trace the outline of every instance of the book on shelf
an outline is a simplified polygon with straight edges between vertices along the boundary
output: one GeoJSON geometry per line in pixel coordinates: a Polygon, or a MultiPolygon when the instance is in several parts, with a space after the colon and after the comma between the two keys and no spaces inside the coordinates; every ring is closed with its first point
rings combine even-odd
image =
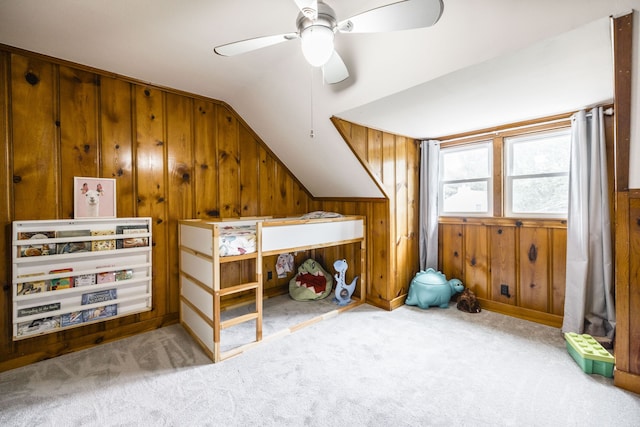
{"type": "MultiPolygon", "coordinates": [[[[74,279],[72,276],[55,278],[50,280],[50,291],[72,288],[74,285],[74,279]]],[[[71,268],[65,268],[61,269],[52,270],[48,273],[54,274],[70,272],[74,270],[71,268]]]]}
{"type": "Polygon", "coordinates": [[[112,271],[113,272],[103,272],[97,273],[97,283],[100,284],[108,283],[113,282],[116,280],[116,273],[112,271]]]}
{"type": "Polygon", "coordinates": [[[115,280],[117,281],[126,280],[133,278],[133,270],[129,269],[125,269],[127,270],[121,270],[116,272],[115,280]]]}
{"type": "Polygon", "coordinates": [[[103,302],[117,299],[117,289],[107,289],[105,290],[101,290],[93,292],[82,294],[81,300],[81,304],[83,305],[99,303],[103,302]]]}
{"type": "Polygon", "coordinates": [[[86,322],[105,318],[112,317],[117,315],[117,304],[112,304],[110,305],[84,310],[82,313],[83,322],[86,322]]]}
{"type": "MultiPolygon", "coordinates": [[[[27,245],[19,246],[18,251],[19,256],[23,257],[38,256],[56,254],[56,243],[50,243],[40,242],[27,245]]],[[[51,238],[55,238],[55,231],[35,231],[33,232],[18,232],[18,240],[43,240],[51,238]]]]}
{"type": "MultiPolygon", "coordinates": [[[[49,290],[49,281],[45,280],[32,280],[34,281],[19,283],[17,285],[17,295],[25,295],[38,293],[45,292],[49,290]]],[[[18,276],[19,278],[40,276],[46,273],[34,273],[32,274],[27,274],[18,276]]]]}
{"type": "Polygon", "coordinates": [[[22,308],[17,310],[17,316],[22,317],[40,314],[53,311],[60,310],[61,306],[61,302],[55,302],[57,303],[52,303],[36,306],[26,308],[22,308]]]}
{"type": "Polygon", "coordinates": [[[20,336],[26,335],[30,335],[47,331],[55,329],[60,327],[60,316],[52,316],[34,320],[29,322],[18,323],[17,328],[17,335],[20,336]]]}
{"type": "MultiPolygon", "coordinates": [[[[91,250],[91,241],[72,241],[74,242],[58,243],[57,246],[57,254],[73,253],[80,252],[86,252],[91,250]]],[[[56,232],[56,238],[75,237],[90,236],[92,231],[88,230],[62,230],[56,232]]]]}
{"type": "MultiPolygon", "coordinates": [[[[117,304],[111,304],[109,305],[83,310],[82,317],[84,322],[110,317],[117,315],[117,304]]],[[[89,293],[82,294],[81,300],[81,304],[84,305],[100,303],[117,299],[117,289],[107,289],[89,293]]]]}
{"type": "Polygon", "coordinates": [[[77,287],[94,285],[97,283],[96,276],[96,274],[82,274],[84,275],[79,275],[74,277],[74,287],[77,287]]]}
{"type": "Polygon", "coordinates": [[[74,311],[76,312],[66,313],[61,315],[61,326],[63,327],[70,326],[78,324],[83,323],[83,311],[74,311]]]}
{"type": "MultiPolygon", "coordinates": [[[[91,248],[92,251],[99,251],[112,250],[116,249],[116,239],[106,239],[104,240],[93,240],[91,248]]],[[[106,236],[115,235],[115,230],[92,230],[91,233],[92,236],[106,236]]]]}
{"type": "MultiPolygon", "coordinates": [[[[128,238],[117,239],[116,243],[117,249],[139,247],[149,246],[148,237],[132,237],[128,238]]],[[[124,225],[116,227],[116,234],[139,234],[148,232],[147,226],[143,225],[124,225]]]]}

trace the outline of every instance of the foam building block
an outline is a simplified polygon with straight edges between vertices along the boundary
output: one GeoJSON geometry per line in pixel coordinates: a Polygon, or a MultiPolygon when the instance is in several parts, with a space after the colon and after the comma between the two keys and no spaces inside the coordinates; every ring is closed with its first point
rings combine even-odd
{"type": "Polygon", "coordinates": [[[598,374],[607,377],[613,377],[613,370],[615,362],[615,358],[600,344],[591,336],[587,334],[565,333],[566,346],[569,353],[585,373],[592,374],[598,374]]]}

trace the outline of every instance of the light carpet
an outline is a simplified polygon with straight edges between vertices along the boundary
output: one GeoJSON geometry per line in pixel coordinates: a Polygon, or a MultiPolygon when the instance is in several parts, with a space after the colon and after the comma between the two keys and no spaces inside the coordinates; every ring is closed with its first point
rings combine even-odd
{"type": "Polygon", "coordinates": [[[585,374],[569,355],[560,330],[487,311],[477,314],[462,313],[453,306],[448,309],[403,306],[391,312],[364,305],[276,340],[268,341],[222,363],[213,364],[179,324],[30,365],[0,374],[0,426],[296,426],[640,426],[640,396],[615,387],[610,378],[585,374]]]}

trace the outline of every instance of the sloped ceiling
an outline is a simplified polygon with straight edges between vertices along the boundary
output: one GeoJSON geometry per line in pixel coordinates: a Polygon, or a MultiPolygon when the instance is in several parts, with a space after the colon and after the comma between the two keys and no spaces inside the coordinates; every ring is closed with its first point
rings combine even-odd
{"type": "MultiPolygon", "coordinates": [[[[337,85],[324,85],[320,71],[306,65],[297,40],[228,59],[213,54],[213,46],[247,38],[294,31],[298,11],[293,0],[55,0],[0,0],[0,43],[33,51],[152,83],[218,99],[232,106],[315,197],[378,197],[383,195],[329,121],[335,115],[361,124],[415,138],[435,137],[577,108],[611,99],[610,60],[601,48],[609,43],[606,16],[628,13],[639,0],[486,0],[480,1],[446,0],[443,18],[431,28],[381,34],[338,34],[335,45],[350,70],[351,78],[337,85]],[[606,33],[587,49],[575,31],[584,26],[606,33]],[[558,66],[565,71],[559,81],[570,79],[577,84],[563,85],[560,93],[542,75],[555,76],[558,66]],[[576,64],[570,60],[572,52],[579,52],[576,64]],[[592,94],[590,80],[600,82],[592,94]],[[570,41],[565,43],[561,35],[568,32],[570,41]],[[608,73],[607,79],[595,73],[608,73]]],[[[394,0],[326,0],[342,19],[394,0]]]]}

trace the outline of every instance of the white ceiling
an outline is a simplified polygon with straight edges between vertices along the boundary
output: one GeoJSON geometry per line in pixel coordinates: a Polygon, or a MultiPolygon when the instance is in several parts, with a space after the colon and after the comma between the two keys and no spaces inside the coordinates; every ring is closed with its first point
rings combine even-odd
{"type": "MultiPolygon", "coordinates": [[[[308,67],[295,40],[236,57],[219,57],[212,52],[215,45],[248,38],[294,31],[297,9],[294,0],[0,0],[0,43],[60,58],[144,81],[218,99],[232,106],[315,197],[377,197],[382,194],[328,120],[335,115],[361,124],[415,138],[436,137],[573,109],[611,99],[611,81],[600,77],[602,72],[611,76],[610,58],[603,60],[609,42],[606,16],[628,13],[640,0],[445,0],[444,14],[435,27],[385,34],[338,34],[335,43],[352,76],[338,85],[324,85],[320,70],[308,67]],[[582,82],[599,81],[593,94],[582,82]],[[596,32],[573,32],[585,25],[596,32]],[[602,34],[591,38],[591,44],[584,43],[587,34],[602,34]],[[556,83],[550,83],[541,76],[556,77],[556,83]],[[578,50],[578,55],[567,52],[568,47],[578,50]],[[316,137],[308,137],[312,128],[316,137]]],[[[342,19],[394,0],[326,0],[342,19]]]]}

